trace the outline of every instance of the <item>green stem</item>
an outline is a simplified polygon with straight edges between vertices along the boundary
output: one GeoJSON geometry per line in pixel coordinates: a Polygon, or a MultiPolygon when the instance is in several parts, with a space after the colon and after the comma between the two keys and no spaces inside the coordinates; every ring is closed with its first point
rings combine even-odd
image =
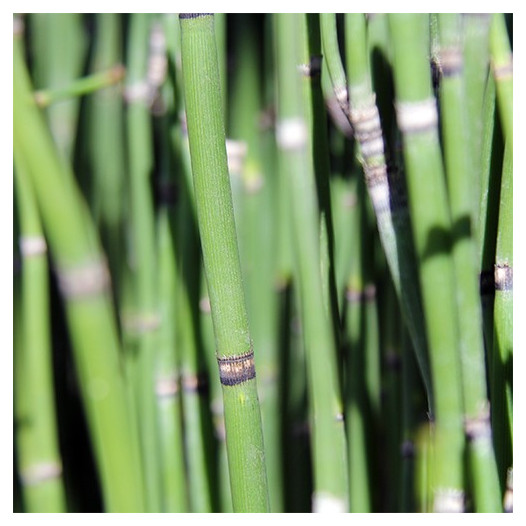
{"type": "Polygon", "coordinates": [[[59,449],[54,396],[50,327],[47,249],[35,197],[20,148],[14,143],[16,197],[20,228],[19,246],[22,259],[21,294],[21,320],[22,332],[20,346],[15,348],[15,404],[17,453],[25,507],[28,512],[43,512],[58,513],[66,511],[65,491],[62,474],[62,464],[59,449]]]}
{"type": "Polygon", "coordinates": [[[49,242],[65,304],[79,380],[90,426],[91,436],[102,484],[106,510],[122,512],[143,510],[141,473],[137,437],[132,426],[119,355],[120,350],[115,321],[108,289],[108,275],[94,228],[71,172],[58,156],[51,137],[34,102],[33,92],[23,58],[19,36],[15,35],[13,88],[14,94],[14,136],[31,178],[45,230],[49,237],[49,242]]]}
{"type": "Polygon", "coordinates": [[[436,460],[434,474],[434,511],[464,511],[464,486],[463,457],[464,449],[462,391],[458,337],[456,294],[454,269],[451,251],[451,223],[438,134],[436,102],[433,96],[427,54],[429,39],[427,18],[422,15],[396,14],[389,17],[394,57],[394,76],[398,125],[403,135],[404,158],[408,177],[409,197],[418,262],[433,379],[435,408],[434,444],[436,460]]]}
{"type": "Polygon", "coordinates": [[[227,450],[234,512],[266,512],[269,508],[261,418],[256,386],[254,358],[245,304],[228,172],[213,14],[188,14],[180,16],[182,40],[182,56],[187,120],[195,195],[204,264],[208,284],[220,377],[223,389],[227,450]]]}
{"type": "Polygon", "coordinates": [[[507,30],[505,20],[505,14],[494,14],[492,20],[490,31],[490,47],[492,71],[497,85],[497,98],[500,118],[505,142],[512,143],[513,139],[513,58],[507,30]]]}
{"type": "Polygon", "coordinates": [[[367,30],[365,16],[361,14],[347,14],[345,18],[345,27],[349,93],[350,118],[359,147],[359,151],[369,196],[373,205],[381,241],[408,329],[412,339],[418,362],[428,396],[429,409],[433,411],[433,396],[422,304],[418,283],[414,278],[416,271],[415,252],[407,206],[407,192],[404,179],[400,175],[388,174],[385,155],[385,148],[376,96],[372,88],[372,77],[367,42],[367,30]]]}
{"type": "Polygon", "coordinates": [[[130,22],[130,39],[128,48],[126,90],[128,105],[126,117],[128,152],[132,250],[134,261],[132,272],[136,311],[129,326],[135,332],[138,349],[138,357],[128,357],[135,361],[134,377],[141,443],[147,507],[151,513],[161,509],[162,486],[159,471],[160,466],[157,406],[155,396],[155,371],[158,345],[157,341],[159,320],[157,291],[155,282],[157,259],[155,243],[153,207],[150,178],[152,166],[150,101],[144,88],[147,84],[148,46],[152,20],[148,14],[132,14],[130,22]]]}
{"type": "Polygon", "coordinates": [[[473,477],[473,485],[476,510],[500,511],[502,506],[498,497],[498,480],[495,459],[492,449],[491,429],[489,419],[489,405],[486,386],[486,372],[479,287],[477,251],[472,220],[475,200],[472,191],[474,178],[470,169],[471,162],[467,107],[466,84],[463,72],[463,58],[461,46],[461,15],[449,14],[439,14],[439,55],[443,78],[440,85],[440,97],[445,163],[453,228],[453,257],[455,266],[461,361],[462,366],[464,417],[472,471],[478,463],[477,471],[484,473],[485,477],[473,477]]]}
{"type": "Polygon", "coordinates": [[[122,65],[116,65],[105,71],[98,72],[82,78],[75,80],[68,85],[52,89],[40,90],[36,91],[34,95],[38,106],[44,108],[60,101],[89,94],[94,92],[119,83],[124,77],[125,71],[122,65]]]}
{"type": "Polygon", "coordinates": [[[513,147],[512,143],[507,143],[505,147],[500,197],[497,242],[495,261],[495,289],[494,322],[493,353],[491,379],[492,423],[496,450],[499,466],[499,477],[504,487],[506,472],[513,464],[513,147]]]}
{"type": "MultiPolygon", "coordinates": [[[[59,89],[70,84],[81,75],[84,65],[87,41],[82,24],[82,14],[78,13],[34,13],[29,16],[29,25],[32,32],[33,69],[35,86],[40,89],[50,90],[59,89]]],[[[47,116],[51,131],[59,150],[65,159],[71,162],[74,151],[80,104],[78,99],[70,99],[59,104],[48,107],[45,112],[47,116]]]]}
{"type": "Polygon", "coordinates": [[[304,18],[299,15],[280,14],[275,16],[277,42],[278,102],[277,142],[284,168],[283,176],[287,178],[288,194],[291,199],[290,213],[295,261],[295,277],[297,281],[301,311],[302,329],[305,343],[309,394],[311,401],[312,437],[312,456],[314,469],[313,511],[345,511],[347,507],[346,453],[340,388],[336,363],[336,350],[332,323],[326,302],[319,299],[325,298],[321,264],[320,223],[314,175],[314,169],[309,148],[309,123],[306,118],[310,97],[309,88],[298,69],[298,64],[305,64],[306,47],[301,44],[306,41],[304,18]]]}

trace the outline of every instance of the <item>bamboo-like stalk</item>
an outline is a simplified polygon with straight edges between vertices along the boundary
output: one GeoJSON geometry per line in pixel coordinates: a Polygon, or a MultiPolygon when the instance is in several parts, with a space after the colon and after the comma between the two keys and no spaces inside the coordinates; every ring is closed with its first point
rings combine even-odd
{"type": "Polygon", "coordinates": [[[482,112],[483,116],[483,134],[481,154],[481,189],[479,199],[479,207],[477,237],[479,249],[480,273],[480,289],[483,317],[485,346],[488,359],[488,365],[492,363],[493,333],[493,317],[495,292],[494,281],[494,269],[499,208],[503,153],[504,148],[496,103],[495,83],[493,77],[489,76],[486,85],[482,112]]]}
{"type": "MultiPolygon", "coordinates": [[[[491,14],[483,14],[472,13],[462,15],[463,41],[459,43],[463,47],[465,90],[469,95],[466,100],[467,125],[469,129],[471,180],[474,188],[478,190],[475,195],[480,195],[482,182],[481,177],[483,162],[480,154],[483,142],[484,118],[483,107],[489,69],[489,33],[491,18],[491,14]]],[[[478,202],[473,202],[472,219],[474,231],[478,233],[478,202]]]]}
{"type": "Polygon", "coordinates": [[[503,486],[507,471],[513,464],[513,307],[513,147],[511,143],[507,143],[505,148],[502,175],[494,278],[495,283],[494,328],[492,369],[491,376],[492,404],[492,423],[496,452],[499,465],[499,475],[503,486]]]}
{"type": "Polygon", "coordinates": [[[106,70],[95,72],[90,75],[74,80],[68,85],[50,89],[39,90],[35,92],[35,98],[38,105],[43,108],[54,104],[61,101],[78,97],[98,91],[118,83],[124,78],[125,71],[122,65],[116,64],[106,70]]]}
{"type": "Polygon", "coordinates": [[[125,250],[124,227],[126,207],[126,200],[116,200],[114,196],[123,195],[125,188],[125,153],[123,104],[120,85],[113,85],[124,76],[124,68],[119,64],[123,61],[121,41],[121,21],[118,15],[110,13],[103,13],[96,16],[96,37],[91,68],[94,72],[92,77],[81,79],[70,86],[71,91],[78,94],[82,93],[79,89],[75,90],[74,85],[86,84],[86,87],[100,89],[88,99],[89,119],[86,126],[89,134],[87,149],[90,160],[91,173],[84,175],[90,183],[90,205],[93,215],[101,233],[101,238],[113,280],[112,284],[116,298],[122,299],[121,283],[123,271],[125,267],[125,250]],[[93,85],[99,76],[98,86],[93,85]],[[91,87],[86,81],[91,78],[91,87]]]}
{"type": "Polygon", "coordinates": [[[499,464],[499,472],[502,487],[505,482],[505,472],[512,465],[513,421],[512,379],[513,359],[513,59],[504,14],[493,14],[490,31],[490,47],[492,75],[495,80],[499,121],[501,125],[504,147],[504,157],[503,161],[494,273],[495,290],[492,377],[493,404],[492,421],[499,464]]]}
{"type": "Polygon", "coordinates": [[[168,210],[160,210],[158,222],[159,284],[160,295],[159,300],[160,315],[162,319],[159,337],[159,362],[156,378],[156,390],[159,420],[161,451],[161,465],[163,496],[163,511],[174,513],[188,511],[188,496],[183,436],[183,423],[178,353],[176,347],[176,297],[177,277],[173,243],[168,210]]]}
{"type": "Polygon", "coordinates": [[[360,154],[369,195],[375,211],[379,233],[395,287],[413,343],[419,365],[428,396],[429,408],[433,409],[433,395],[425,330],[423,318],[422,303],[417,282],[414,278],[416,271],[415,255],[407,207],[405,182],[400,175],[388,174],[385,156],[385,149],[378,108],[376,104],[376,95],[373,90],[370,61],[368,57],[366,25],[364,14],[349,14],[345,16],[350,116],[360,148],[360,154]]]}
{"type": "Polygon", "coordinates": [[[13,98],[14,112],[14,136],[31,178],[45,230],[47,234],[59,283],[64,300],[78,374],[86,410],[107,511],[143,511],[142,482],[137,436],[132,426],[121,368],[115,318],[108,292],[109,277],[93,225],[70,170],[60,159],[41,115],[35,105],[30,82],[20,46],[20,34],[15,34],[14,43],[13,98]]]}
{"type": "Polygon", "coordinates": [[[434,473],[434,511],[464,511],[464,483],[463,460],[464,448],[462,390],[459,352],[455,279],[451,248],[451,224],[438,135],[436,102],[433,96],[426,50],[428,46],[428,18],[422,15],[395,14],[388,17],[393,47],[397,121],[403,136],[404,158],[407,172],[410,210],[414,219],[413,228],[419,267],[419,275],[428,340],[434,392],[434,449],[436,459],[434,473]]]}
{"type": "Polygon", "coordinates": [[[439,47],[438,51],[442,75],[440,86],[440,101],[442,121],[442,138],[453,228],[453,256],[455,267],[461,361],[462,365],[464,418],[476,511],[491,512],[501,511],[502,507],[499,497],[497,468],[493,451],[486,380],[486,374],[478,273],[477,249],[472,222],[475,200],[472,193],[474,176],[470,170],[471,155],[468,123],[466,85],[463,68],[461,17],[455,14],[438,14],[439,47]]]}
{"type": "Polygon", "coordinates": [[[278,297],[274,286],[276,245],[274,233],[276,221],[273,215],[268,213],[277,197],[275,189],[276,178],[271,170],[266,170],[264,136],[259,124],[263,93],[262,84],[262,67],[257,36],[261,30],[254,15],[247,14],[231,17],[237,29],[234,38],[234,53],[232,59],[235,65],[231,84],[229,131],[237,149],[228,150],[231,180],[238,176],[239,187],[237,193],[232,180],[234,205],[247,307],[247,311],[254,347],[259,350],[255,358],[258,372],[259,392],[265,448],[270,504],[273,513],[283,512],[283,495],[279,383],[280,379],[276,312],[278,297]]]}
{"type": "Polygon", "coordinates": [[[336,17],[335,13],[320,13],[320,26],[322,41],[323,52],[327,69],[329,73],[335,96],[344,114],[350,122],[349,105],[349,97],[347,89],[347,81],[343,64],[340,54],[337,34],[336,17]]]}
{"type": "Polygon", "coordinates": [[[348,234],[352,239],[352,249],[353,257],[350,265],[346,291],[345,326],[348,345],[347,357],[347,371],[345,385],[345,419],[347,436],[349,483],[349,493],[350,511],[356,513],[366,513],[371,511],[371,478],[367,445],[367,439],[370,415],[368,404],[368,397],[365,377],[367,369],[366,358],[366,323],[364,259],[363,235],[365,231],[363,220],[364,193],[363,182],[355,177],[353,186],[355,203],[348,226],[348,234]]]}
{"type": "Polygon", "coordinates": [[[301,316],[306,354],[308,385],[311,403],[312,441],[312,459],[314,470],[313,510],[317,512],[334,511],[347,511],[346,459],[340,388],[337,374],[335,342],[330,317],[325,301],[319,301],[324,297],[321,266],[320,229],[314,175],[309,143],[309,123],[306,117],[309,95],[302,71],[298,71],[298,64],[305,64],[305,21],[300,15],[280,14],[275,16],[275,33],[278,53],[276,57],[278,102],[277,141],[288,182],[288,194],[291,198],[290,219],[292,228],[295,268],[294,278],[297,283],[301,308],[301,316]]]}
{"type": "Polygon", "coordinates": [[[320,250],[322,274],[322,279],[325,307],[332,321],[336,347],[339,348],[340,332],[340,316],[338,310],[338,296],[336,288],[334,253],[334,231],[332,213],[330,185],[330,163],[328,138],[325,125],[327,121],[327,114],[325,108],[321,80],[322,51],[319,16],[315,14],[306,14],[307,45],[303,55],[308,64],[309,71],[307,77],[310,81],[310,89],[308,89],[308,105],[306,109],[306,114],[310,124],[311,134],[310,146],[316,186],[316,192],[320,218],[320,250]]]}
{"type": "Polygon", "coordinates": [[[148,82],[149,37],[152,26],[152,20],[149,14],[132,14],[127,55],[126,97],[128,104],[126,112],[131,224],[131,249],[133,261],[131,272],[134,300],[134,315],[126,321],[127,329],[136,335],[137,355],[128,357],[134,361],[133,376],[141,443],[146,502],[148,511],[155,512],[161,509],[162,482],[159,473],[160,466],[157,406],[155,394],[155,366],[157,358],[157,339],[159,323],[158,300],[155,279],[156,265],[155,233],[150,177],[153,164],[150,106],[152,94],[148,82]]]}
{"type": "MultiPolygon", "coordinates": [[[[158,175],[156,182],[157,196],[156,232],[158,261],[158,272],[159,310],[160,322],[158,344],[158,362],[155,367],[155,387],[158,409],[161,452],[160,470],[162,475],[162,511],[174,513],[189,511],[189,487],[187,475],[187,458],[185,454],[183,408],[182,402],[181,341],[178,337],[180,330],[179,326],[181,319],[178,309],[178,300],[182,284],[177,266],[177,227],[176,218],[177,208],[180,203],[178,196],[180,169],[172,144],[171,135],[171,126],[176,126],[179,122],[174,118],[177,99],[174,95],[174,85],[166,81],[162,88],[155,120],[155,138],[159,146],[159,156],[158,175]]],[[[178,19],[174,16],[169,19],[163,19],[163,39],[168,36],[170,31],[178,27],[178,19]]],[[[174,44],[166,42],[166,49],[174,44]]]]}
{"type": "MultiPolygon", "coordinates": [[[[40,89],[60,89],[68,85],[81,74],[84,64],[86,49],[86,37],[83,31],[80,13],[32,13],[29,18],[32,35],[34,65],[33,69],[35,86],[40,89]]],[[[61,153],[68,161],[72,161],[79,111],[79,99],[75,98],[52,106],[46,109],[51,131],[61,153]]]]}
{"type": "Polygon", "coordinates": [[[513,139],[513,58],[506,25],[504,14],[494,14],[492,18],[490,32],[490,44],[491,66],[492,72],[496,82],[497,90],[497,98],[504,139],[506,143],[512,143],[513,139]]]}
{"type": "Polygon", "coordinates": [[[54,395],[53,366],[51,349],[47,247],[31,183],[19,147],[14,143],[16,198],[20,229],[19,238],[19,248],[22,261],[21,290],[21,333],[19,346],[15,346],[15,411],[17,452],[25,511],[58,513],[66,511],[66,499],[59,448],[54,395]]]}
{"type": "Polygon", "coordinates": [[[223,389],[227,450],[234,512],[264,512],[269,510],[263,439],[255,375],[254,356],[249,331],[243,290],[227,164],[213,14],[181,14],[182,56],[187,121],[197,212],[203,257],[209,292],[220,377],[223,389]]]}
{"type": "Polygon", "coordinates": [[[230,497],[228,475],[222,483],[218,482],[218,473],[224,472],[216,455],[222,459],[226,458],[224,435],[224,425],[216,413],[222,414],[221,386],[211,365],[207,355],[214,347],[207,319],[210,315],[203,312],[201,301],[204,285],[204,278],[200,255],[199,238],[191,171],[188,139],[184,114],[183,77],[181,66],[181,30],[178,16],[171,17],[166,27],[169,56],[175,68],[173,122],[170,130],[172,150],[178,153],[175,164],[177,171],[177,208],[175,212],[175,229],[178,287],[176,300],[177,322],[177,340],[180,363],[183,411],[183,421],[189,510],[193,512],[207,512],[216,511],[222,496],[226,494],[230,497]],[[212,344],[208,345],[210,332],[212,344]]]}

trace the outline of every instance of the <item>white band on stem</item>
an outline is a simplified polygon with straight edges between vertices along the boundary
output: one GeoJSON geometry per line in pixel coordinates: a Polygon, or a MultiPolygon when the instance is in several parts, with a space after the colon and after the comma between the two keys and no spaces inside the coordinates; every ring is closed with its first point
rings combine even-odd
{"type": "Polygon", "coordinates": [[[464,493],[460,490],[449,488],[446,489],[438,489],[435,491],[434,504],[434,513],[464,513],[464,493]]]}
{"type": "Polygon", "coordinates": [[[511,266],[505,265],[496,265],[494,270],[494,274],[495,290],[502,291],[513,291],[513,270],[511,266]]]}
{"type": "Polygon", "coordinates": [[[179,391],[179,387],[176,375],[171,376],[159,377],[156,382],[155,389],[157,397],[162,398],[171,398],[175,396],[179,391]]]}
{"type": "Polygon", "coordinates": [[[312,499],[312,509],[313,513],[346,513],[347,509],[346,503],[344,499],[325,493],[314,493],[312,499]]]}
{"type": "Polygon", "coordinates": [[[246,141],[242,141],[229,139],[226,139],[227,160],[229,173],[233,174],[240,173],[242,170],[245,158],[247,154],[248,148],[246,141]]]}
{"type": "Polygon", "coordinates": [[[57,478],[62,474],[62,465],[58,462],[41,462],[24,469],[21,473],[21,480],[24,486],[33,486],[52,479],[57,478]]]}
{"type": "Polygon", "coordinates": [[[44,237],[39,235],[28,235],[26,236],[21,236],[19,243],[21,254],[25,258],[42,255],[46,253],[47,249],[47,245],[44,237]]]}
{"type": "Polygon", "coordinates": [[[400,102],[396,103],[396,112],[398,125],[402,133],[408,134],[426,131],[435,128],[438,123],[438,116],[435,98],[430,98],[425,100],[414,102],[400,102]]]}
{"type": "Polygon", "coordinates": [[[299,117],[292,117],[283,119],[277,123],[276,136],[278,147],[285,151],[293,151],[302,149],[306,146],[308,134],[306,124],[303,118],[299,117]]]}
{"type": "Polygon", "coordinates": [[[126,86],[124,94],[125,100],[130,103],[141,101],[148,101],[150,93],[150,88],[148,83],[144,81],[140,81],[133,84],[126,86]]]}
{"type": "Polygon", "coordinates": [[[103,259],[85,263],[79,266],[71,268],[61,268],[57,270],[58,283],[60,290],[64,297],[68,299],[81,298],[95,295],[108,290],[110,282],[110,275],[105,261],[103,259]]]}

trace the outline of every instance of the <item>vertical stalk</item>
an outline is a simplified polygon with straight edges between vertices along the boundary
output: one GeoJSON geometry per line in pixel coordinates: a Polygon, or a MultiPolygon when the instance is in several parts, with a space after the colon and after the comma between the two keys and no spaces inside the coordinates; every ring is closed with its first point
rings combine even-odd
{"type": "Polygon", "coordinates": [[[259,125],[262,102],[262,71],[258,35],[261,30],[256,16],[249,14],[232,16],[234,31],[234,73],[231,84],[230,125],[230,136],[244,153],[243,159],[229,155],[229,163],[232,167],[230,177],[240,176],[240,191],[233,194],[240,253],[246,296],[248,317],[254,345],[258,351],[256,359],[259,381],[259,389],[271,510],[275,514],[283,511],[283,495],[279,388],[280,374],[277,334],[277,316],[278,298],[274,284],[275,250],[275,217],[269,212],[276,197],[274,176],[265,163],[264,137],[259,125]],[[239,163],[238,174],[234,174],[235,164],[239,163]]]}
{"type": "MultiPolygon", "coordinates": [[[[469,129],[468,138],[470,150],[470,179],[474,189],[478,190],[474,195],[480,195],[482,183],[481,177],[483,162],[480,154],[483,142],[484,120],[483,113],[484,95],[486,89],[489,67],[489,33],[491,18],[490,14],[469,13],[471,14],[463,14],[461,23],[464,37],[460,44],[463,48],[464,64],[464,74],[465,92],[470,95],[465,98],[466,105],[465,109],[467,121],[466,125],[469,129]]],[[[478,232],[478,202],[473,202],[472,217],[474,232],[478,232]]]]}
{"type": "Polygon", "coordinates": [[[496,103],[496,89],[493,77],[489,76],[486,85],[482,112],[483,116],[483,134],[481,154],[481,189],[479,197],[478,236],[480,275],[480,288],[483,318],[485,347],[488,357],[488,365],[492,363],[493,351],[493,317],[495,290],[494,283],[494,268],[499,209],[503,154],[504,148],[496,103]]]}
{"type": "Polygon", "coordinates": [[[338,302],[336,286],[334,256],[334,233],[330,187],[330,165],[328,137],[326,127],[327,116],[323,96],[321,79],[322,54],[319,15],[315,14],[306,14],[307,46],[303,53],[304,60],[308,65],[308,77],[310,84],[307,90],[308,98],[308,104],[306,111],[310,128],[310,150],[312,158],[316,188],[317,201],[319,210],[322,281],[326,309],[332,322],[336,346],[339,347],[340,331],[340,318],[338,310],[338,302]]]}
{"type": "MultiPolygon", "coordinates": [[[[177,150],[172,148],[171,127],[178,123],[175,118],[175,107],[174,86],[167,82],[163,85],[159,107],[162,109],[156,113],[155,139],[159,146],[158,157],[157,200],[158,210],[156,220],[156,248],[158,256],[158,280],[160,325],[158,343],[158,363],[155,369],[155,387],[159,419],[160,457],[160,469],[162,476],[162,511],[173,513],[189,511],[189,501],[184,444],[184,434],[181,380],[181,342],[178,337],[181,318],[177,301],[182,285],[177,267],[175,214],[179,203],[178,194],[179,187],[177,177],[181,175],[176,159],[177,150]]],[[[163,19],[163,37],[179,27],[176,16],[163,19]]],[[[167,41],[167,49],[174,43],[167,41]]]]}
{"type": "Polygon", "coordinates": [[[391,14],[389,20],[393,48],[397,122],[403,136],[404,157],[408,178],[409,198],[419,268],[419,275],[429,345],[431,368],[433,377],[435,418],[434,433],[435,468],[434,473],[434,511],[464,511],[464,484],[463,461],[464,449],[462,393],[458,336],[456,294],[454,268],[451,253],[451,224],[437,126],[438,120],[436,102],[433,96],[427,53],[429,40],[428,29],[428,18],[422,15],[391,14]]]}
{"type": "Polygon", "coordinates": [[[136,335],[138,357],[134,357],[134,377],[142,453],[143,468],[148,511],[153,512],[161,509],[161,490],[157,407],[155,398],[154,375],[159,321],[156,285],[155,281],[156,259],[154,220],[150,178],[152,169],[150,95],[147,77],[149,40],[151,21],[149,14],[131,14],[129,42],[127,53],[126,95],[128,104],[126,117],[129,164],[130,209],[132,221],[132,264],[131,275],[134,289],[135,311],[129,326],[136,335]]]}
{"type": "Polygon", "coordinates": [[[223,390],[226,436],[233,505],[234,512],[266,512],[269,508],[261,418],[257,393],[253,350],[249,330],[243,290],[226,156],[225,135],[222,114],[221,99],[213,14],[181,14],[182,56],[187,120],[194,186],[203,257],[209,292],[220,378],[223,390]]]}
{"type": "Polygon", "coordinates": [[[20,224],[19,246],[22,263],[21,290],[21,329],[20,345],[15,348],[15,405],[17,450],[25,511],[58,513],[66,511],[66,501],[56,423],[50,329],[47,248],[33,190],[19,147],[14,143],[16,198],[20,224]]]}
{"type": "MultiPolygon", "coordinates": [[[[181,65],[181,30],[178,16],[165,18],[168,49],[174,68],[174,113],[170,130],[172,150],[178,153],[174,163],[177,170],[177,205],[174,217],[174,232],[176,241],[177,283],[176,311],[177,315],[177,343],[180,371],[188,503],[189,511],[202,513],[216,511],[215,495],[219,492],[228,493],[223,484],[217,484],[214,450],[215,446],[212,425],[217,407],[223,405],[215,403],[221,394],[219,381],[214,382],[206,355],[208,351],[205,318],[199,305],[203,286],[203,277],[189,153],[184,114],[183,77],[181,65]]],[[[216,433],[220,454],[224,455],[224,433],[219,432],[217,425],[216,433]]]]}
{"type": "MultiPolygon", "coordinates": [[[[120,281],[125,263],[123,256],[125,252],[124,226],[126,209],[124,200],[117,200],[114,196],[123,195],[125,188],[125,140],[122,93],[122,84],[104,88],[96,92],[88,99],[89,119],[87,126],[89,135],[88,140],[89,155],[92,171],[89,178],[92,182],[92,194],[90,202],[95,219],[100,229],[103,245],[107,256],[117,298],[121,292],[120,281]]],[[[91,68],[93,73],[117,67],[123,61],[121,45],[121,20],[120,15],[109,13],[96,14],[96,27],[94,53],[91,68]]]]}
{"type": "Polygon", "coordinates": [[[101,479],[106,509],[119,512],[143,510],[141,473],[137,439],[131,420],[119,355],[119,344],[114,315],[109,295],[109,277],[93,225],[70,170],[60,159],[41,115],[34,104],[31,85],[21,49],[20,35],[15,34],[13,81],[14,138],[20,149],[34,188],[44,227],[47,233],[60,287],[65,303],[77,370],[90,427],[92,442],[101,479]]]}
{"type": "Polygon", "coordinates": [[[345,385],[345,402],[346,414],[345,418],[347,437],[349,481],[349,493],[350,511],[354,513],[366,513],[371,511],[371,478],[367,445],[367,435],[370,415],[367,398],[366,373],[366,316],[364,274],[364,258],[363,235],[365,231],[363,223],[363,199],[364,195],[363,182],[356,177],[353,182],[355,204],[348,225],[348,234],[352,239],[352,257],[345,295],[346,297],[345,319],[346,338],[348,343],[346,380],[345,385]]]}
{"type": "Polygon", "coordinates": [[[491,429],[489,418],[489,405],[486,386],[486,372],[479,287],[477,250],[472,221],[475,200],[472,192],[474,179],[470,170],[471,155],[468,124],[466,86],[463,69],[461,21],[460,14],[438,14],[439,43],[439,57],[442,73],[440,88],[440,100],[445,163],[453,228],[453,257],[455,267],[460,346],[463,382],[464,423],[468,441],[470,466],[476,511],[500,511],[502,506],[499,497],[497,470],[492,446],[491,429]]]}
{"type": "Polygon", "coordinates": [[[429,362],[421,299],[417,281],[414,277],[416,273],[416,262],[410,223],[407,206],[407,191],[402,176],[388,173],[385,155],[385,147],[376,95],[372,87],[372,76],[367,41],[367,31],[365,14],[345,14],[345,39],[346,47],[350,121],[354,129],[354,134],[359,146],[359,154],[363,169],[368,193],[374,208],[379,234],[402,310],[411,336],[428,396],[429,408],[433,409],[432,388],[429,367],[429,362]]]}
{"type": "Polygon", "coordinates": [[[504,14],[495,14],[492,18],[490,33],[490,46],[492,73],[495,80],[499,121],[501,125],[504,145],[504,154],[500,194],[500,200],[494,272],[495,289],[492,387],[493,411],[492,420],[495,436],[501,482],[504,486],[505,470],[512,466],[513,418],[512,384],[513,352],[513,58],[505,21],[504,14]]]}
{"type": "Polygon", "coordinates": [[[496,452],[499,464],[499,476],[501,480],[501,485],[504,485],[507,470],[513,465],[513,148],[511,142],[505,146],[501,188],[494,278],[495,285],[494,324],[493,351],[491,381],[492,403],[492,423],[496,452]]]}
{"type": "Polygon", "coordinates": [[[309,142],[309,123],[306,116],[309,94],[298,65],[305,64],[305,20],[299,15],[279,14],[274,18],[276,23],[278,100],[277,141],[281,153],[288,185],[288,194],[292,200],[290,209],[295,265],[294,278],[298,286],[302,325],[306,355],[309,398],[311,402],[312,444],[312,459],[314,470],[313,510],[317,512],[334,511],[344,512],[347,508],[347,494],[345,440],[340,389],[337,372],[335,341],[329,312],[325,301],[319,301],[325,297],[321,265],[320,224],[313,167],[309,142]]]}

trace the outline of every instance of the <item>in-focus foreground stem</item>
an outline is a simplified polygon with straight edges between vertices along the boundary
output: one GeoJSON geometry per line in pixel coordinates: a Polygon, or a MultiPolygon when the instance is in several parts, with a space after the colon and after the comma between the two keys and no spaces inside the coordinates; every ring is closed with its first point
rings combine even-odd
{"type": "Polygon", "coordinates": [[[182,56],[187,123],[195,194],[204,265],[207,278],[220,378],[223,390],[224,412],[229,470],[234,512],[269,512],[267,483],[260,411],[256,387],[254,357],[249,331],[241,274],[226,154],[225,135],[222,115],[220,83],[213,14],[181,14],[182,56]]]}

